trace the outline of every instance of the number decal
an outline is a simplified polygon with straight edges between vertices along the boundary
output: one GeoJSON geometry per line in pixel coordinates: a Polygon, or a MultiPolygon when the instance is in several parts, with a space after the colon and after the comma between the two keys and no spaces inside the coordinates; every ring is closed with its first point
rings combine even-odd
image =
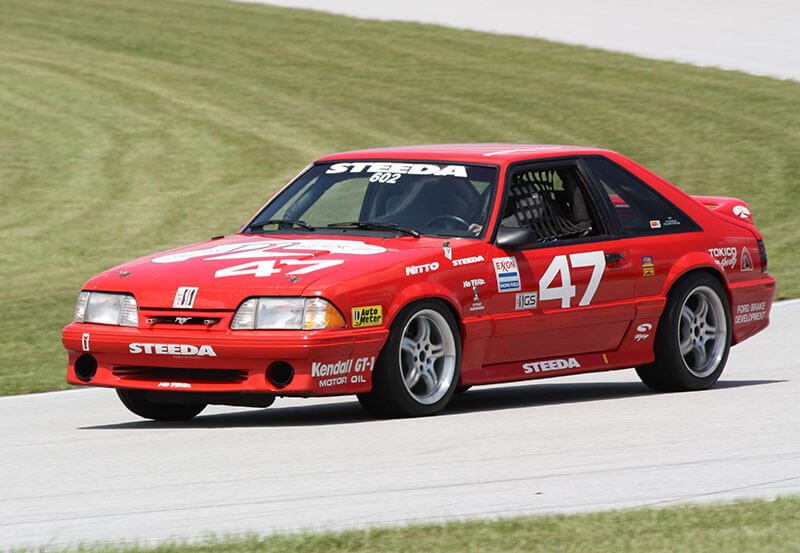
{"type": "Polygon", "coordinates": [[[576,286],[571,284],[570,264],[573,268],[592,267],[593,269],[588,286],[578,305],[583,306],[589,305],[599,287],[605,267],[605,255],[603,251],[594,251],[573,254],[569,255],[569,264],[566,255],[555,256],[539,281],[539,300],[561,299],[561,308],[570,308],[571,300],[576,294],[576,286]],[[551,286],[557,275],[561,280],[561,286],[551,286]]]}
{"type": "Polygon", "coordinates": [[[378,172],[373,174],[370,178],[370,182],[375,182],[395,184],[402,175],[399,173],[384,173],[378,172]]]}
{"type": "MultiPolygon", "coordinates": [[[[277,260],[270,260],[251,262],[218,270],[215,274],[215,278],[251,275],[255,277],[268,277],[274,274],[281,273],[281,269],[275,266],[277,260]]],[[[345,260],[313,260],[283,259],[279,261],[283,265],[305,266],[304,267],[289,271],[286,275],[300,275],[310,273],[322,269],[342,264],[345,260]]]]}
{"type": "Polygon", "coordinates": [[[576,295],[576,287],[572,285],[566,255],[561,255],[555,257],[543,275],[539,282],[539,300],[561,299],[561,308],[570,308],[570,299],[576,295]],[[561,286],[554,287],[550,285],[558,274],[561,278],[561,286]]]}
{"type": "Polygon", "coordinates": [[[605,255],[603,251],[592,251],[573,254],[570,255],[570,262],[573,268],[582,267],[593,267],[593,271],[587,288],[579,303],[579,306],[586,306],[590,303],[599,286],[605,267],[605,255]]]}

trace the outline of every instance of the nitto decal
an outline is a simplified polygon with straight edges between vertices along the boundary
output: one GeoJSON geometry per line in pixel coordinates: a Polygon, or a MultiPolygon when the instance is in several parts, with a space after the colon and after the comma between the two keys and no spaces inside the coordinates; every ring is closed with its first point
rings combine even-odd
{"type": "Polygon", "coordinates": [[[734,320],[734,324],[743,324],[766,319],[767,312],[766,311],[766,302],[754,302],[749,304],[744,304],[737,306],[736,316],[734,320]]]}
{"type": "Polygon", "coordinates": [[[90,334],[88,333],[83,333],[82,336],[82,349],[85,353],[86,352],[90,351],[90,334]]]}
{"type": "Polygon", "coordinates": [[[351,309],[351,314],[352,326],[355,328],[370,326],[376,326],[382,324],[382,305],[374,305],[372,306],[357,307],[351,309]]]}
{"type": "Polygon", "coordinates": [[[466,167],[462,165],[454,165],[442,166],[430,164],[408,163],[378,162],[349,162],[345,163],[337,163],[333,164],[326,170],[326,174],[353,173],[378,173],[441,176],[468,177],[466,167]]]}
{"type": "Polygon", "coordinates": [[[740,270],[743,272],[752,271],[753,269],[752,261],[748,249],[745,247],[743,247],[742,250],[740,270]]]}
{"type": "Polygon", "coordinates": [[[734,247],[718,247],[714,248],[708,248],[709,253],[723,269],[727,269],[735,267],[737,259],[737,249],[734,247]]]}
{"type": "Polygon", "coordinates": [[[514,257],[505,257],[501,258],[493,258],[492,260],[497,282],[498,292],[509,292],[521,290],[521,281],[516,261],[514,257]]]}
{"type": "Polygon", "coordinates": [[[211,346],[207,345],[196,346],[187,344],[167,344],[145,343],[129,343],[129,353],[134,354],[149,354],[162,355],[185,356],[207,356],[216,357],[216,354],[211,346]]]}
{"type": "Polygon", "coordinates": [[[175,308],[189,309],[193,308],[194,302],[198,291],[198,287],[179,287],[176,293],[172,307],[175,308]]]}
{"type": "Polygon", "coordinates": [[[439,262],[433,262],[431,263],[406,267],[405,270],[407,276],[412,275],[431,272],[438,270],[439,266],[439,262]]]}
{"type": "Polygon", "coordinates": [[[475,263],[484,261],[484,257],[479,255],[479,256],[468,257],[452,260],[453,266],[461,266],[475,263]]]}
{"type": "Polygon", "coordinates": [[[561,370],[569,368],[580,368],[581,366],[579,362],[573,357],[566,359],[556,359],[523,364],[522,368],[525,374],[537,373],[544,372],[561,370]]]}
{"type": "Polygon", "coordinates": [[[515,310],[520,310],[535,309],[537,306],[537,292],[531,292],[527,293],[517,293],[515,299],[515,310]]]}

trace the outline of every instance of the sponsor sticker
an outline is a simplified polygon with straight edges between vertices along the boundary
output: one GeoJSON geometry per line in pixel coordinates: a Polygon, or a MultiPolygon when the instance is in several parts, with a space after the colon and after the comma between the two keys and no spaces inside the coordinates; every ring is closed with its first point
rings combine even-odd
{"type": "Polygon", "coordinates": [[[498,292],[502,293],[504,292],[521,291],[521,281],[516,260],[512,257],[504,257],[502,258],[493,258],[493,265],[497,282],[498,292]]]}
{"type": "Polygon", "coordinates": [[[188,344],[173,344],[151,343],[129,343],[129,353],[134,354],[149,354],[162,355],[185,356],[207,356],[216,357],[216,353],[211,346],[207,345],[196,346],[188,344]]]}
{"type": "Polygon", "coordinates": [[[561,370],[571,368],[580,368],[581,366],[579,362],[573,357],[566,359],[555,359],[523,364],[522,368],[525,374],[537,373],[561,370]]]}
{"type": "Polygon", "coordinates": [[[461,165],[450,165],[444,166],[432,164],[412,163],[382,162],[348,162],[346,163],[337,163],[333,164],[326,170],[326,174],[353,173],[379,173],[419,175],[467,177],[467,171],[465,166],[461,165]]]}
{"type": "Polygon", "coordinates": [[[486,284],[485,280],[480,278],[475,278],[477,279],[464,280],[463,283],[463,287],[466,288],[473,288],[479,286],[485,285],[486,284]]]}
{"type": "Polygon", "coordinates": [[[737,306],[736,315],[734,319],[734,324],[744,324],[756,321],[760,321],[766,319],[767,314],[766,307],[766,302],[754,302],[752,303],[748,303],[737,306]]]}
{"type": "Polygon", "coordinates": [[[159,388],[182,389],[189,389],[192,387],[190,383],[176,382],[159,382],[157,386],[159,388]]]}
{"type": "Polygon", "coordinates": [[[406,276],[419,274],[431,272],[435,271],[439,269],[439,262],[434,262],[430,263],[421,265],[409,266],[405,268],[406,276]]]}
{"type": "Polygon", "coordinates": [[[651,229],[660,229],[662,225],[660,220],[650,220],[649,223],[651,229]]]}
{"type": "Polygon", "coordinates": [[[174,298],[173,308],[189,309],[193,308],[194,302],[198,291],[198,287],[179,287],[174,298]]]}
{"type": "Polygon", "coordinates": [[[736,266],[737,258],[737,249],[734,247],[717,247],[713,248],[708,248],[709,253],[723,269],[731,269],[736,266]]]}
{"type": "Polygon", "coordinates": [[[642,259],[642,264],[643,276],[647,277],[648,276],[655,276],[653,256],[643,256],[642,259]]]}
{"type": "Polygon", "coordinates": [[[741,254],[741,260],[740,269],[742,272],[751,271],[753,270],[753,267],[751,257],[747,248],[743,246],[741,254]]]}
{"type": "Polygon", "coordinates": [[[747,219],[752,215],[749,209],[743,205],[735,205],[732,209],[734,215],[743,219],[747,219]]]}
{"type": "Polygon", "coordinates": [[[636,329],[638,333],[634,337],[635,341],[639,342],[646,339],[650,336],[649,332],[653,329],[652,325],[648,323],[639,324],[636,329]]]}
{"type": "Polygon", "coordinates": [[[485,261],[484,257],[479,255],[479,256],[468,257],[452,260],[453,266],[461,266],[475,263],[485,261]]]}
{"type": "Polygon", "coordinates": [[[372,306],[367,306],[352,308],[351,313],[352,326],[355,328],[371,326],[376,326],[382,324],[382,305],[374,305],[372,306]]]}
{"type": "Polygon", "coordinates": [[[348,382],[352,384],[365,383],[366,379],[364,375],[367,371],[371,372],[374,368],[375,362],[375,356],[352,359],[346,359],[328,363],[316,362],[312,362],[311,373],[311,377],[319,379],[317,382],[318,387],[323,388],[347,384],[348,382]]]}
{"type": "Polygon", "coordinates": [[[517,293],[515,299],[515,310],[520,310],[535,309],[537,306],[537,292],[530,292],[526,293],[517,293]]]}
{"type": "Polygon", "coordinates": [[[83,333],[82,336],[82,349],[85,353],[86,352],[90,351],[90,334],[88,333],[83,333]]]}

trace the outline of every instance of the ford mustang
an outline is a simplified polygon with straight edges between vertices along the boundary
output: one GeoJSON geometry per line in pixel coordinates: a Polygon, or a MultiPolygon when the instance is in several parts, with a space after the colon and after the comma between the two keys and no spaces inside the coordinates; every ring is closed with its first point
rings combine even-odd
{"type": "Polygon", "coordinates": [[[735,198],[691,196],[626,157],[608,150],[567,146],[504,144],[463,144],[364,150],[321,157],[285,186],[234,234],[133,260],[91,278],[79,293],[74,320],[63,330],[70,384],[115,388],[123,404],[135,414],[155,420],[192,419],[208,404],[266,407],[278,396],[354,395],[375,416],[419,416],[440,412],[456,393],[471,386],[634,367],[644,384],[660,392],[711,388],[724,369],[731,346],[766,328],[776,282],[767,272],[767,253],[747,203],[735,198]]]}

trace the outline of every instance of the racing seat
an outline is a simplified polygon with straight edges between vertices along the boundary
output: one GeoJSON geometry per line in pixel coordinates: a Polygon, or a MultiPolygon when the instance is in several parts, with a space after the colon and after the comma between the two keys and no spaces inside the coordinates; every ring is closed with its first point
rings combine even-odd
{"type": "Polygon", "coordinates": [[[533,229],[537,234],[539,242],[586,235],[591,231],[591,218],[579,186],[573,179],[573,175],[564,175],[564,190],[555,191],[554,183],[556,169],[536,170],[524,170],[514,174],[510,191],[510,200],[514,206],[514,215],[520,227],[533,229]]]}

